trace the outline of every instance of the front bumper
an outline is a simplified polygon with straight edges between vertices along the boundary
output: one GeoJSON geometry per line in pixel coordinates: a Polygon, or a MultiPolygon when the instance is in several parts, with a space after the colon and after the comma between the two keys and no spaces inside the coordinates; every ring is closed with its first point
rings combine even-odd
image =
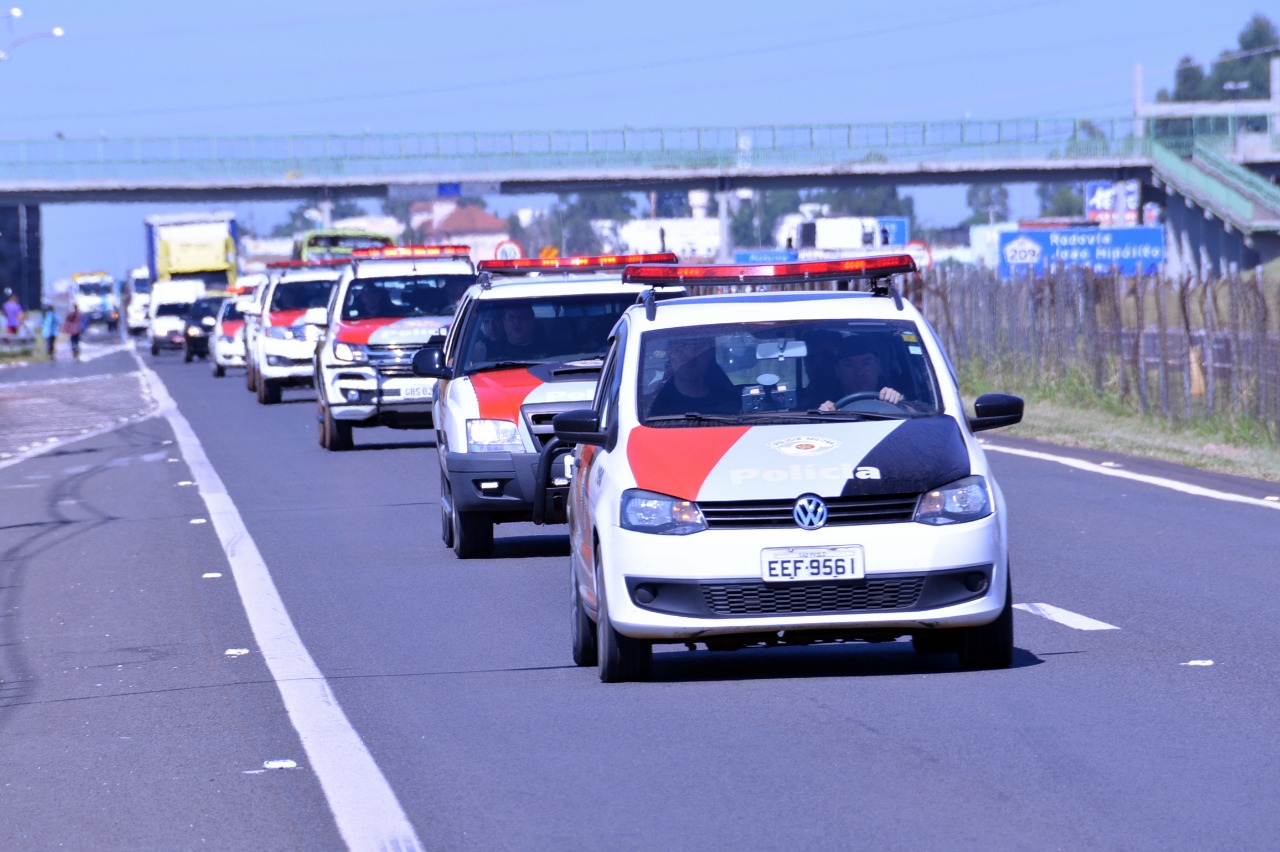
{"type": "Polygon", "coordinates": [[[612,528],[600,531],[609,614],[615,629],[627,636],[660,641],[688,641],[708,636],[765,635],[788,631],[834,631],[902,634],[933,628],[973,627],[992,622],[1004,608],[1008,562],[1000,525],[995,515],[975,522],[936,528],[911,522],[830,527],[816,532],[767,530],[708,530],[688,536],[653,535],[612,528]],[[766,583],[761,576],[762,549],[772,547],[849,545],[862,545],[866,571],[864,579],[766,583]]]}
{"type": "Polygon", "coordinates": [[[215,341],[212,347],[212,356],[216,364],[223,367],[242,367],[246,366],[245,348],[242,342],[227,343],[219,341],[215,341]]]}
{"type": "Polygon", "coordinates": [[[261,356],[257,364],[259,375],[264,379],[281,383],[300,384],[311,384],[314,378],[314,356],[316,344],[312,341],[298,340],[280,340],[264,337],[261,341],[261,356]]]}
{"type": "Polygon", "coordinates": [[[539,453],[465,453],[446,452],[443,456],[452,499],[458,511],[515,516],[508,519],[527,519],[531,517],[539,453]]]}
{"type": "Polygon", "coordinates": [[[321,390],[335,419],[347,421],[364,421],[366,425],[384,425],[396,428],[432,428],[432,409],[438,384],[437,380],[399,374],[385,375],[366,365],[352,365],[336,367],[322,367],[323,385],[321,390]]]}

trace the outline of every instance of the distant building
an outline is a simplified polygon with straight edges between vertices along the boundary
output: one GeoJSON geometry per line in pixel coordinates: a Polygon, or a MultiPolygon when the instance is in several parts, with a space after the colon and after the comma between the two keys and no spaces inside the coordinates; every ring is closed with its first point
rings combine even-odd
{"type": "Polygon", "coordinates": [[[510,238],[506,221],[478,207],[458,204],[455,199],[436,199],[432,201],[414,203],[411,207],[409,227],[415,243],[428,245],[439,244],[459,244],[471,246],[473,260],[495,259],[497,246],[510,238]]]}

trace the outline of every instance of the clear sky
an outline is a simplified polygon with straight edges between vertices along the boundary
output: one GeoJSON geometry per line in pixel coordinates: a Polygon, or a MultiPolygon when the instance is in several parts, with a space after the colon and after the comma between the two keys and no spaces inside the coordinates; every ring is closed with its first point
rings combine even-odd
{"type": "MultiPolygon", "coordinates": [[[[0,139],[27,139],[220,135],[720,126],[1056,116],[1123,117],[1132,114],[1134,64],[1144,65],[1148,101],[1159,87],[1172,87],[1173,68],[1184,54],[1206,63],[1232,46],[1251,15],[1261,10],[1280,25],[1280,9],[1268,10],[1254,0],[849,0],[643,0],[631,3],[596,0],[294,0],[8,0],[24,10],[17,21],[0,20],[0,47],[59,25],[67,34],[19,43],[0,64],[0,139]]],[[[143,261],[142,217],[191,205],[49,205],[44,208],[46,280],[100,267],[116,275],[143,261]]],[[[965,215],[962,189],[919,191],[916,214],[927,225],[950,225],[965,215]]],[[[283,219],[284,204],[229,205],[264,232],[283,219]]],[[[1015,212],[1034,213],[1028,189],[1014,195],[1015,212]]],[[[491,198],[491,207],[505,213],[513,202],[491,198]]]]}

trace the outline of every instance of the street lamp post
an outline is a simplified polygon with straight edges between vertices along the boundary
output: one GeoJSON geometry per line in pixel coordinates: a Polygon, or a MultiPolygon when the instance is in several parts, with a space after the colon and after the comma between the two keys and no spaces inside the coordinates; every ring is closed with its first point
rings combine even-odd
{"type": "Polygon", "coordinates": [[[28,42],[45,38],[60,38],[65,34],[65,30],[60,27],[55,27],[48,31],[27,35],[14,40],[7,45],[4,49],[0,50],[0,61],[8,60],[13,50],[17,47],[28,42]]]}

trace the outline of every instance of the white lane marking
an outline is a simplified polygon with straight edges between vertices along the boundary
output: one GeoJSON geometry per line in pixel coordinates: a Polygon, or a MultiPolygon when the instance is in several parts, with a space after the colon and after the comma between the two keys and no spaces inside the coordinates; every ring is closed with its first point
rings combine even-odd
{"type": "Polygon", "coordinates": [[[1192,660],[1179,665],[1205,667],[1214,665],[1214,661],[1210,660],[1192,660]]]}
{"type": "Polygon", "coordinates": [[[222,574],[219,572],[211,572],[202,574],[202,578],[206,579],[210,579],[221,578],[222,574]]]}
{"type": "Polygon", "coordinates": [[[1114,630],[1120,628],[1101,621],[1044,603],[1013,604],[1015,608],[1079,630],[1114,630]]]}
{"type": "Polygon", "coordinates": [[[264,760],[263,769],[290,769],[297,768],[297,763],[290,759],[264,760]]]}
{"type": "Polygon", "coordinates": [[[342,838],[350,849],[393,849],[410,852],[424,848],[383,773],[345,715],[329,685],[297,633],[265,563],[240,514],[191,427],[160,379],[134,352],[134,357],[158,405],[158,414],[167,418],[211,515],[258,646],[282,696],[283,702],[329,805],[342,838]]]}
{"type": "Polygon", "coordinates": [[[207,523],[207,520],[202,518],[198,518],[190,520],[190,524],[197,525],[203,524],[207,523]]]}
{"type": "Polygon", "coordinates": [[[1266,501],[1275,502],[1280,502],[1280,495],[1272,495],[1264,498],[1266,501]]]}
{"type": "Polygon", "coordinates": [[[1271,501],[1270,498],[1262,499],[1196,486],[1165,478],[1133,473],[1128,471],[1111,468],[1077,459],[1028,450],[984,444],[985,450],[1058,463],[1070,467],[1085,471],[1132,480],[1180,492],[1185,494],[1273,509],[1280,509],[1280,501],[1271,501]]]}
{"type": "Polygon", "coordinates": [[[247,655],[251,652],[247,649],[239,648],[234,648],[233,649],[229,649],[225,652],[225,656],[234,657],[247,655]]]}

